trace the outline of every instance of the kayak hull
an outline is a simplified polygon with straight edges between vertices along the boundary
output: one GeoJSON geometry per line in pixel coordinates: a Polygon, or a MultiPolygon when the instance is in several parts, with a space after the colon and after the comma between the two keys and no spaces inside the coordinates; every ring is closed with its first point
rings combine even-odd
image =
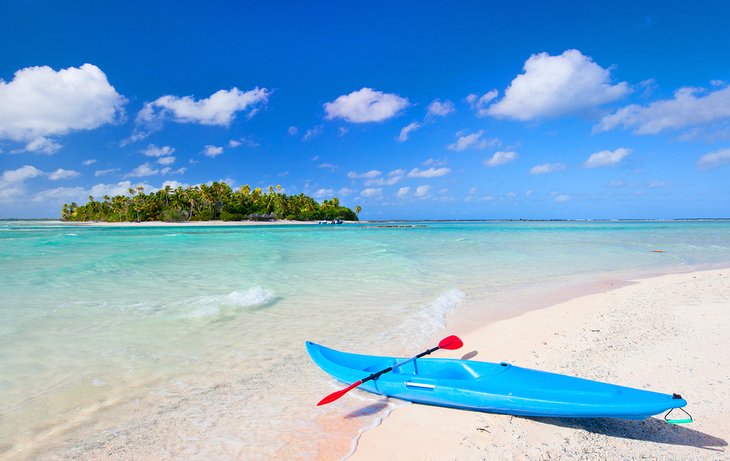
{"type": "MultiPolygon", "coordinates": [[[[536,417],[558,417],[644,419],[671,409],[686,406],[687,402],[679,396],[637,389],[519,367],[509,364],[435,358],[421,359],[413,361],[358,387],[372,393],[419,403],[478,411],[536,417]]],[[[355,354],[338,351],[307,341],[307,351],[314,362],[327,373],[339,381],[349,384],[404,360],[404,358],[355,354]]]]}

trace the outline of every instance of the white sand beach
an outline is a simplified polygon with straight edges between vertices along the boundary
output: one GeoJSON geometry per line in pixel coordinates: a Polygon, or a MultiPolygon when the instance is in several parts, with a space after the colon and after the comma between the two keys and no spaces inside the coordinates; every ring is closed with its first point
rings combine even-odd
{"type": "Polygon", "coordinates": [[[223,227],[230,226],[234,227],[239,226],[260,226],[283,225],[309,225],[318,224],[318,221],[304,221],[286,220],[264,221],[224,221],[216,220],[214,221],[199,221],[177,222],[150,221],[140,222],[68,222],[62,223],[69,225],[91,226],[114,227],[209,227],[218,226],[223,227]]]}
{"type": "Polygon", "coordinates": [[[463,411],[413,404],[397,409],[376,428],[364,433],[351,460],[434,460],[639,459],[716,460],[729,458],[730,415],[730,269],[660,276],[602,293],[581,297],[513,318],[496,322],[470,332],[448,331],[460,335],[466,344],[460,351],[439,351],[440,356],[457,358],[476,353],[472,360],[505,361],[522,366],[666,393],[680,393],[689,403],[687,409],[696,420],[693,424],[678,426],[666,424],[659,415],[644,421],[527,418],[463,411]]]}

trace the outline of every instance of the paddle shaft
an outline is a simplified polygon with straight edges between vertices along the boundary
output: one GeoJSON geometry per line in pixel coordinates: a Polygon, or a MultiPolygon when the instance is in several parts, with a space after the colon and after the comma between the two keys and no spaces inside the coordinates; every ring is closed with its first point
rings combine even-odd
{"type": "Polygon", "coordinates": [[[335,392],[327,396],[318,403],[318,406],[327,404],[338,399],[351,390],[368,381],[375,380],[380,376],[406,364],[419,358],[432,353],[440,349],[456,350],[464,345],[461,339],[453,335],[447,337],[440,341],[438,346],[427,350],[413,357],[397,363],[392,366],[382,370],[358,381],[341,390],[335,392]]]}
{"type": "Polygon", "coordinates": [[[427,350],[415,356],[398,363],[392,366],[370,375],[367,377],[360,380],[358,385],[366,382],[372,380],[376,379],[382,375],[413,361],[417,359],[430,354],[440,349],[440,346],[435,347],[427,350]]]}

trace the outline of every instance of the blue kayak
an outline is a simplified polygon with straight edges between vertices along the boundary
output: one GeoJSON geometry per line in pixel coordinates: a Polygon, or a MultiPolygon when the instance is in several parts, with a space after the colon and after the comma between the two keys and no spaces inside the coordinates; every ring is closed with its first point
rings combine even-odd
{"type": "MultiPolygon", "coordinates": [[[[505,363],[495,363],[439,358],[422,358],[406,364],[363,384],[359,388],[373,393],[419,403],[486,412],[539,417],[572,417],[593,418],[602,417],[641,420],[671,409],[684,407],[687,403],[681,396],[647,391],[563,375],[524,368],[505,363]]],[[[306,348],[313,361],[327,373],[338,380],[350,384],[406,359],[401,358],[355,354],[338,351],[307,341],[306,348]]]]}

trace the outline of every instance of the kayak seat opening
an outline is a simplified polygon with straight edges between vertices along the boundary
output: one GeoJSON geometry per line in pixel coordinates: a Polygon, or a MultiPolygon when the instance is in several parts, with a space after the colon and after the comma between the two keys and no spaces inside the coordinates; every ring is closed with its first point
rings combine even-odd
{"type": "MultiPolygon", "coordinates": [[[[419,365],[418,360],[414,360],[401,366],[394,369],[393,372],[397,374],[418,375],[419,365]]],[[[394,360],[391,366],[399,362],[394,360]]]]}
{"type": "Polygon", "coordinates": [[[470,380],[481,377],[481,373],[474,369],[470,364],[457,361],[446,360],[435,362],[422,362],[419,367],[418,373],[420,376],[437,379],[470,380]]]}
{"type": "Polygon", "coordinates": [[[453,379],[462,379],[469,380],[479,378],[480,374],[466,363],[458,363],[459,367],[455,366],[450,370],[448,374],[448,378],[453,379]]]}

